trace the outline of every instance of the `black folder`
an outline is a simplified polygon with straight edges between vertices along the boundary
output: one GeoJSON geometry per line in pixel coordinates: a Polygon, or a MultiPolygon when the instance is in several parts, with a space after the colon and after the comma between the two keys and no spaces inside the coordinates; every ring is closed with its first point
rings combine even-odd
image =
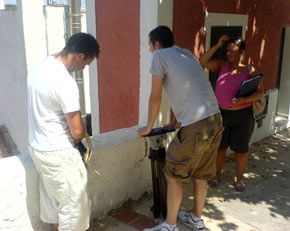
{"type": "Polygon", "coordinates": [[[248,80],[244,81],[243,82],[240,87],[237,94],[236,94],[235,98],[244,97],[246,97],[250,95],[256,91],[263,77],[263,74],[259,74],[253,77],[248,80]]]}

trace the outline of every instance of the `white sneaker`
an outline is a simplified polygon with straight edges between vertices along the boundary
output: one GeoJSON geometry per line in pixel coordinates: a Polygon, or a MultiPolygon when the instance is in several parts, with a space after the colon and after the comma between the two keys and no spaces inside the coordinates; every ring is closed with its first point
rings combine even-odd
{"type": "Polygon", "coordinates": [[[200,219],[194,216],[194,214],[185,212],[183,211],[179,211],[178,216],[178,220],[182,223],[188,227],[192,228],[192,230],[197,231],[205,231],[205,228],[203,219],[200,219]]]}
{"type": "Polygon", "coordinates": [[[175,228],[170,228],[170,226],[165,222],[163,223],[162,223],[156,226],[151,228],[147,228],[142,231],[179,231],[178,227],[176,226],[173,227],[175,228]]]}

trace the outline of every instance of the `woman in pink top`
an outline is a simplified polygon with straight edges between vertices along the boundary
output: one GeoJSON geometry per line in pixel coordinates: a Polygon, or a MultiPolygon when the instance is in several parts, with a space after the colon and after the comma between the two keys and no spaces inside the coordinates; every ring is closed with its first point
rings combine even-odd
{"type": "Polygon", "coordinates": [[[239,38],[229,40],[228,35],[222,35],[217,44],[208,50],[200,59],[200,63],[206,68],[213,72],[219,73],[219,77],[216,83],[216,88],[215,92],[222,113],[224,130],[217,156],[216,171],[216,176],[208,182],[210,186],[215,187],[220,180],[220,176],[226,152],[229,146],[235,153],[237,180],[235,184],[235,189],[240,192],[245,190],[245,184],[243,180],[243,174],[246,168],[248,157],[249,143],[254,127],[255,119],[254,121],[252,106],[252,102],[262,97],[264,93],[262,84],[260,84],[256,92],[247,97],[241,97],[235,100],[235,97],[242,82],[249,79],[256,74],[255,69],[242,63],[242,56],[245,49],[245,42],[239,38]],[[228,61],[211,59],[214,54],[226,41],[226,54],[228,61]]]}

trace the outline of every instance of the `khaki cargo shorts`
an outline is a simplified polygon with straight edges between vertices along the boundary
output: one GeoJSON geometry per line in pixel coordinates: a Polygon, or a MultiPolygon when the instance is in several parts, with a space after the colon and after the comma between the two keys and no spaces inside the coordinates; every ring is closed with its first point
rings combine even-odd
{"type": "Polygon", "coordinates": [[[166,163],[164,169],[165,173],[170,176],[183,182],[188,182],[192,178],[208,180],[215,176],[216,170],[216,157],[222,134],[223,131],[221,115],[219,113],[205,119],[181,128],[177,133],[176,136],[169,145],[166,156],[166,163]]]}

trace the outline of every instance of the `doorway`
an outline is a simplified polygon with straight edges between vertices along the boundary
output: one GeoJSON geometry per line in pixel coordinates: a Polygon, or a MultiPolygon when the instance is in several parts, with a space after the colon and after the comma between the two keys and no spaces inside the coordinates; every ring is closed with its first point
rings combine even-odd
{"type": "Polygon", "coordinates": [[[280,60],[279,69],[277,83],[277,87],[279,90],[278,95],[277,110],[277,114],[280,116],[287,118],[289,122],[290,100],[290,90],[289,92],[290,84],[290,27],[284,27],[282,33],[281,47],[280,60]]]}
{"type": "MultiPolygon", "coordinates": [[[[221,36],[224,35],[228,35],[230,39],[238,37],[242,37],[242,33],[243,27],[241,26],[212,26],[211,28],[211,32],[210,45],[211,47],[215,45],[218,41],[221,36]]],[[[216,59],[227,60],[226,55],[226,46],[225,44],[213,55],[212,59],[216,59]]],[[[210,71],[209,74],[209,80],[211,83],[214,90],[215,90],[216,82],[217,79],[219,75],[220,74],[216,73],[210,71]]]]}
{"type": "MultiPolygon", "coordinates": [[[[206,12],[205,17],[205,27],[206,35],[205,50],[208,50],[212,45],[216,44],[220,36],[227,33],[231,37],[239,36],[245,39],[245,35],[248,22],[248,15],[236,14],[216,13],[210,12],[206,12]]],[[[217,74],[211,73],[206,69],[205,70],[206,75],[214,88],[215,88],[216,78],[217,80],[217,74]]],[[[221,48],[219,52],[217,52],[213,58],[218,58],[225,59],[225,47],[223,52],[221,48]]]]}

